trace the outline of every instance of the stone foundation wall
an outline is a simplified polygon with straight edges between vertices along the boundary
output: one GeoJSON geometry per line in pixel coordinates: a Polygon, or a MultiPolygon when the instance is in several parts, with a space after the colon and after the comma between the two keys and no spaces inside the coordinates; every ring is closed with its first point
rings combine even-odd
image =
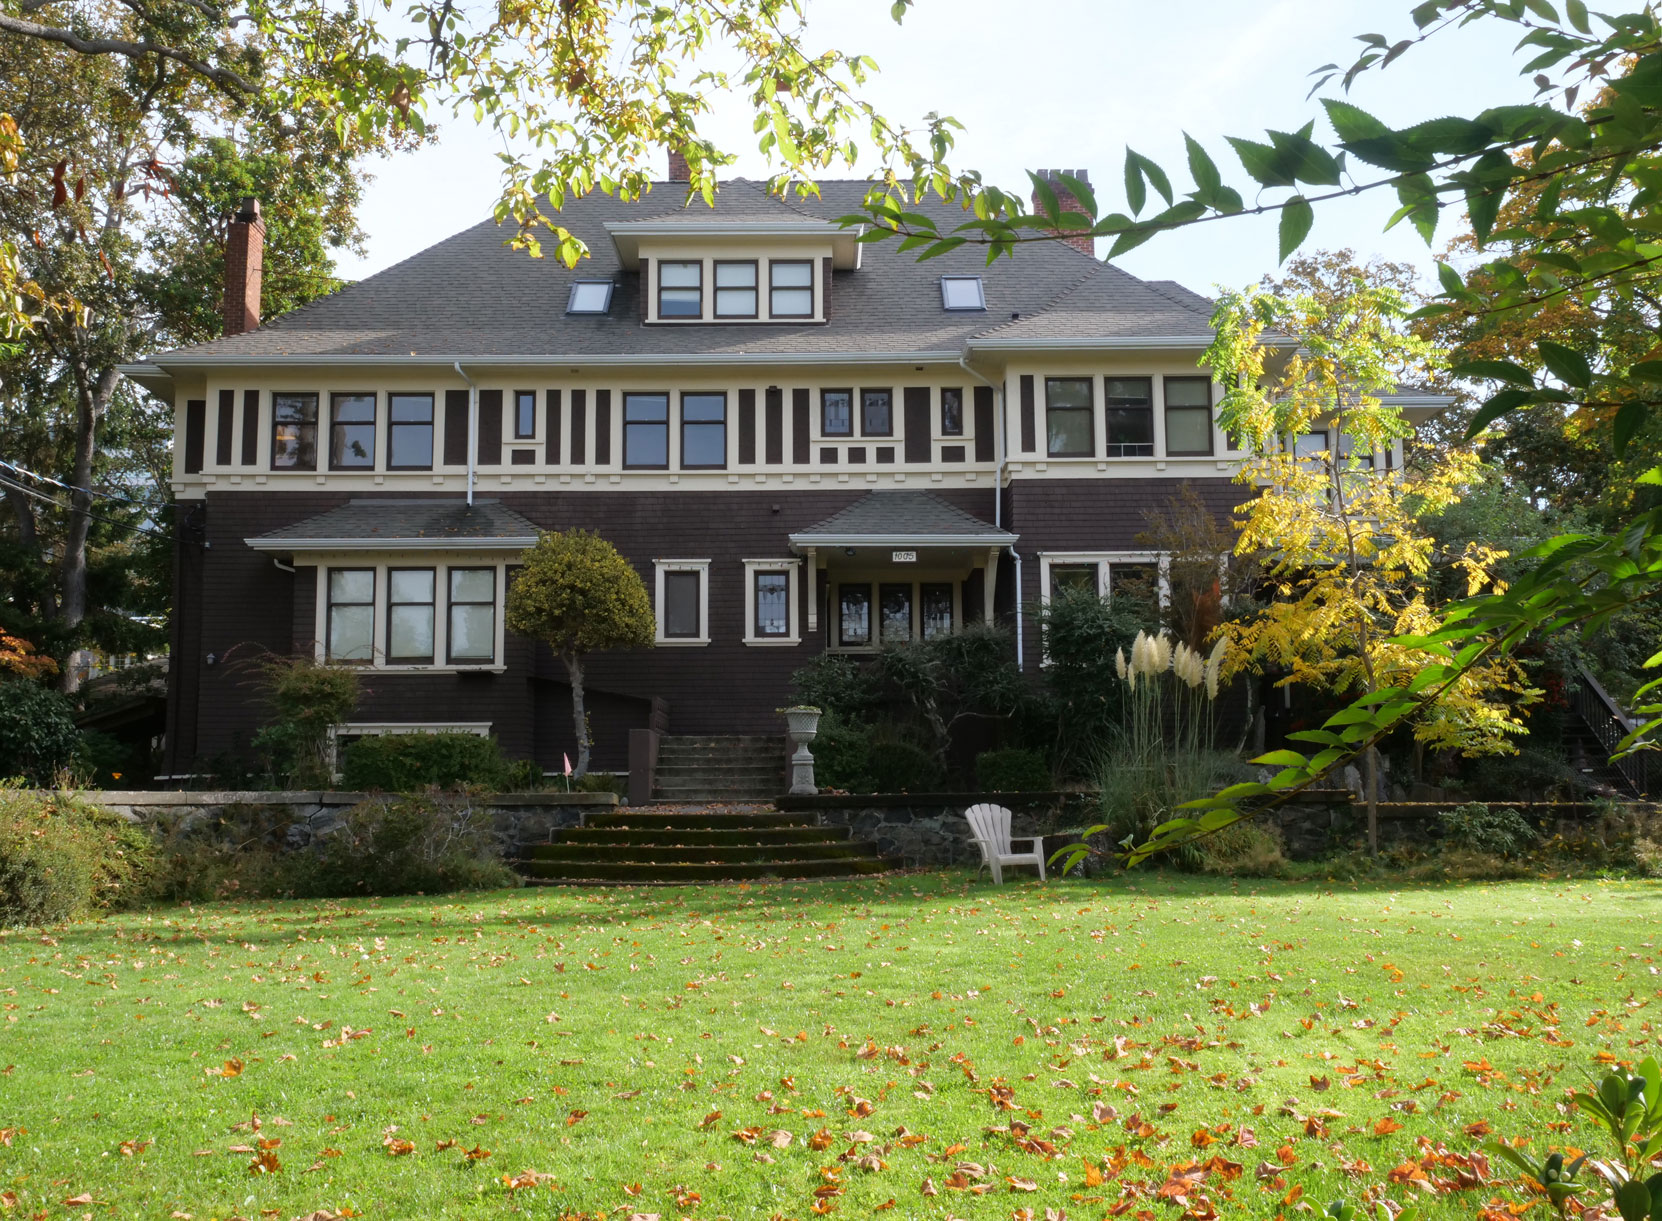
{"type": "MultiPolygon", "coordinates": [[[[874,841],[882,855],[902,859],[907,865],[924,866],[976,865],[980,855],[970,839],[963,812],[974,804],[988,802],[1007,806],[1013,813],[1012,829],[1014,836],[1050,835],[1057,831],[1091,825],[1097,805],[1095,794],[1052,793],[995,795],[941,794],[785,796],[776,803],[780,810],[814,815],[819,825],[848,827],[854,839],[874,841]]],[[[1072,839],[1065,837],[1045,845],[1051,851],[1072,839]]]]}
{"type": "MultiPolygon", "coordinates": [[[[113,811],[134,822],[163,831],[182,834],[211,833],[229,814],[233,820],[256,812],[267,825],[285,826],[282,842],[289,850],[300,850],[339,828],[348,809],[379,794],[329,791],[249,792],[151,792],[87,791],[84,799],[113,811]]],[[[505,857],[514,857],[520,844],[547,842],[554,830],[581,825],[586,813],[616,808],[619,800],[611,793],[512,793],[491,795],[480,800],[487,806],[505,857]]]]}

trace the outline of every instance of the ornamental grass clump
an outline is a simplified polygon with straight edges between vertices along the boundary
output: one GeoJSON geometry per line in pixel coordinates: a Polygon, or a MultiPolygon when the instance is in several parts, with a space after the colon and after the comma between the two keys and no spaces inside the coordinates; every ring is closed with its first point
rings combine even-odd
{"type": "MultiPolygon", "coordinates": [[[[1207,655],[1163,633],[1137,633],[1128,657],[1123,649],[1116,653],[1115,668],[1123,687],[1126,715],[1117,743],[1100,759],[1097,767],[1103,823],[1087,832],[1087,840],[1098,837],[1125,848],[1144,841],[1154,829],[1174,817],[1181,804],[1247,777],[1249,771],[1234,755],[1215,749],[1216,705],[1228,645],[1221,639],[1207,655]]],[[[1198,842],[1176,853],[1175,862],[1188,869],[1205,865],[1205,854],[1198,842]]],[[[1082,848],[1069,854],[1069,865],[1085,854],[1082,848]]]]}

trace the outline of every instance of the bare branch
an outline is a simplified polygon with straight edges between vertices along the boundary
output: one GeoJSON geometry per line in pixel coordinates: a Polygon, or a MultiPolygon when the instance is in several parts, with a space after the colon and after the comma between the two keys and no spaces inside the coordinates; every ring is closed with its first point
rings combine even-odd
{"type": "Polygon", "coordinates": [[[115,54],[132,59],[161,58],[179,63],[228,92],[241,96],[252,96],[257,90],[254,84],[231,70],[208,63],[182,50],[146,40],[141,42],[114,38],[84,38],[66,29],[43,25],[6,14],[0,14],[0,31],[63,45],[79,53],[92,55],[115,54]]]}

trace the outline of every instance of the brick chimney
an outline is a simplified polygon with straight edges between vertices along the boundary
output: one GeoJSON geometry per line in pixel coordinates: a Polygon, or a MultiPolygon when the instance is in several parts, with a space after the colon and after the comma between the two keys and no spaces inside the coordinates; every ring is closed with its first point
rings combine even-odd
{"type": "Polygon", "coordinates": [[[241,334],[258,328],[261,320],[261,295],[263,268],[263,246],[265,231],[258,201],[252,197],[245,197],[229,225],[226,242],[223,313],[223,334],[227,336],[241,334]]]}
{"type": "Polygon", "coordinates": [[[668,181],[677,182],[690,182],[691,176],[689,164],[685,155],[679,148],[671,148],[668,153],[668,181]]]}
{"type": "MultiPolygon", "coordinates": [[[[1089,186],[1088,171],[1084,169],[1074,170],[1041,169],[1034,172],[1042,179],[1048,182],[1056,193],[1061,211],[1083,213],[1086,209],[1058,179],[1059,174],[1068,174],[1089,186]]],[[[1094,240],[1084,231],[1064,230],[1051,230],[1055,233],[1065,233],[1064,242],[1092,258],[1096,257],[1094,240]]],[[[1043,210],[1036,190],[1032,197],[1032,207],[1035,214],[1041,214],[1043,210]]]]}

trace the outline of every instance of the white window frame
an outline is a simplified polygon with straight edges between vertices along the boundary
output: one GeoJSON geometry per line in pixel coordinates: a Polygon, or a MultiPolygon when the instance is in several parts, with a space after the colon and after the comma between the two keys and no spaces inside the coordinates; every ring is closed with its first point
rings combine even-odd
{"type": "Polygon", "coordinates": [[[742,561],[745,572],[745,614],[743,643],[750,646],[795,646],[801,643],[799,575],[802,562],[800,558],[782,559],[746,559],[742,561]],[[755,577],[757,573],[786,571],[788,578],[788,633],[783,636],[762,636],[755,633],[755,577]]]}
{"type": "Polygon", "coordinates": [[[710,644],[709,601],[709,571],[711,563],[710,559],[654,559],[654,597],[655,643],[658,647],[702,647],[710,644]],[[696,637],[669,637],[665,635],[665,573],[695,571],[700,576],[699,595],[700,634],[696,637]]]}
{"type": "Polygon", "coordinates": [[[372,655],[368,661],[349,664],[382,673],[451,673],[478,672],[505,673],[505,604],[508,560],[490,555],[475,557],[452,551],[441,556],[428,553],[381,555],[371,558],[343,554],[317,562],[314,629],[314,658],[320,665],[327,662],[328,573],[333,569],[371,569],[375,575],[372,655]],[[434,664],[389,664],[385,649],[390,611],[388,569],[433,568],[435,576],[434,664]],[[449,569],[495,569],[495,635],[492,661],[452,663],[448,661],[449,601],[449,569]]]}
{"type": "Polygon", "coordinates": [[[1051,598],[1051,566],[1071,567],[1095,565],[1097,593],[1100,598],[1108,595],[1110,580],[1109,573],[1113,564],[1156,564],[1159,602],[1162,612],[1170,607],[1170,554],[1146,550],[1136,551],[1040,552],[1040,601],[1047,606],[1051,598]]]}

